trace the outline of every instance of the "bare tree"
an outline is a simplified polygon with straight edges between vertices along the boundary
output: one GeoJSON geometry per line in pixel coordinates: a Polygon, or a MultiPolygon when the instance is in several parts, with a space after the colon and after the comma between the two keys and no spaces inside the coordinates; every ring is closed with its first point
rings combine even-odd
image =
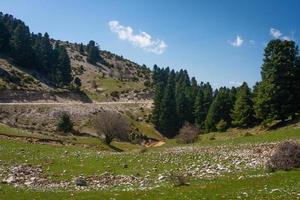
{"type": "Polygon", "coordinates": [[[198,135],[199,131],[196,127],[188,123],[185,123],[183,127],[179,130],[179,135],[177,137],[177,143],[187,144],[189,143],[193,143],[198,139],[198,135]]]}
{"type": "Polygon", "coordinates": [[[110,111],[104,111],[97,114],[95,120],[95,128],[97,129],[97,133],[99,136],[102,135],[105,137],[105,143],[109,144],[113,141],[112,140],[116,138],[122,140],[128,140],[128,135],[130,128],[130,126],[126,118],[120,114],[116,112],[110,111]]]}

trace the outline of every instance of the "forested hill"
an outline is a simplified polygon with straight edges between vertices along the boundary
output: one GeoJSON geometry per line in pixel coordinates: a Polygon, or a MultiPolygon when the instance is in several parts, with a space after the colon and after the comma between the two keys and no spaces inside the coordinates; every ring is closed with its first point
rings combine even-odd
{"type": "Polygon", "coordinates": [[[278,122],[279,123],[294,119],[300,114],[300,59],[297,45],[294,41],[280,40],[278,39],[270,41],[265,49],[264,58],[264,62],[261,68],[261,80],[251,89],[245,81],[241,86],[229,88],[225,87],[218,88],[214,90],[209,83],[197,82],[195,78],[190,78],[187,71],[183,70],[176,72],[167,68],[154,67],[153,76],[153,84],[155,89],[154,106],[152,114],[152,121],[156,128],[164,135],[171,138],[182,132],[182,134],[192,130],[191,126],[195,126],[203,132],[225,131],[229,128],[250,128],[257,125],[262,125],[266,127],[278,122]]]}
{"type": "Polygon", "coordinates": [[[100,50],[99,45],[92,40],[87,44],[79,44],[56,40],[51,38],[47,33],[31,33],[29,27],[22,21],[15,18],[11,15],[0,13],[0,89],[18,90],[55,91],[61,90],[78,91],[84,92],[96,99],[100,99],[117,97],[135,92],[137,94],[149,93],[150,77],[151,72],[145,65],[141,66],[138,64],[123,58],[108,51],[100,50]]]}

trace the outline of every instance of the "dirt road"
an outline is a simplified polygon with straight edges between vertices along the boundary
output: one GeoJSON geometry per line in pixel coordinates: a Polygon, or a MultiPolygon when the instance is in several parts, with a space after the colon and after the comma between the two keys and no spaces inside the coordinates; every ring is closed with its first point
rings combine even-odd
{"type": "Polygon", "coordinates": [[[0,103],[0,105],[124,105],[128,104],[133,105],[131,104],[141,105],[145,104],[150,105],[152,105],[153,101],[149,100],[147,101],[124,101],[106,102],[95,102],[91,103],[73,102],[16,102],[4,103],[0,103]]]}

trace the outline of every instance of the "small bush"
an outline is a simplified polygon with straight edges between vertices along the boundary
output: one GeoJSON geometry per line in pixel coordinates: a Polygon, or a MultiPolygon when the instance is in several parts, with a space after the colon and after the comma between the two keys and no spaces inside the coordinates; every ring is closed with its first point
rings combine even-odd
{"type": "Polygon", "coordinates": [[[247,132],[246,133],[245,132],[243,136],[245,137],[249,137],[254,135],[248,132],[247,132]]]}
{"type": "Polygon", "coordinates": [[[73,124],[70,118],[69,114],[65,113],[62,113],[61,115],[57,126],[57,130],[61,132],[68,133],[72,131],[73,129],[73,124]]]}
{"type": "Polygon", "coordinates": [[[227,129],[227,124],[228,126],[227,122],[222,119],[216,124],[216,128],[218,132],[225,132],[227,129]]]}
{"type": "Polygon", "coordinates": [[[170,180],[174,186],[185,186],[189,185],[188,180],[189,182],[189,178],[187,174],[184,174],[179,173],[175,174],[171,174],[170,176],[170,180]]]}
{"type": "Polygon", "coordinates": [[[194,126],[188,123],[184,123],[186,124],[179,130],[179,133],[177,137],[177,143],[186,144],[190,143],[194,143],[198,138],[198,136],[199,130],[194,126]]]}
{"type": "Polygon", "coordinates": [[[119,98],[120,95],[118,91],[113,91],[113,93],[112,91],[110,95],[115,98],[119,98]]]}
{"type": "Polygon", "coordinates": [[[279,144],[276,150],[272,156],[269,159],[266,164],[266,168],[267,170],[272,172],[278,170],[289,170],[293,168],[300,168],[300,144],[297,143],[292,141],[286,141],[280,144],[279,144]]]}

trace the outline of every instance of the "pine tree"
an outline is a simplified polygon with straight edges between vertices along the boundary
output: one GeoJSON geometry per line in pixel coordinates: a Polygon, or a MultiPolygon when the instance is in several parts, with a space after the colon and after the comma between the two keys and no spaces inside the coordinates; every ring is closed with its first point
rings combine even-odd
{"type": "Polygon", "coordinates": [[[2,53],[6,53],[8,51],[9,47],[9,33],[6,27],[3,22],[2,17],[2,15],[0,15],[0,52],[2,53]]]}
{"type": "Polygon", "coordinates": [[[205,121],[208,111],[213,99],[213,93],[211,85],[209,83],[205,83],[201,82],[198,92],[195,102],[194,107],[194,112],[193,112],[195,120],[196,125],[201,129],[204,129],[205,127],[205,121]]]}
{"type": "Polygon", "coordinates": [[[176,109],[178,121],[178,128],[180,128],[186,122],[191,122],[194,120],[193,119],[190,94],[191,89],[191,85],[189,76],[187,71],[185,70],[180,70],[176,75],[176,90],[175,94],[176,100],[176,109]]]}
{"type": "Polygon", "coordinates": [[[12,33],[12,35],[9,42],[10,44],[11,55],[15,60],[17,63],[21,65],[26,67],[30,67],[32,63],[32,58],[33,54],[31,46],[31,40],[30,35],[29,28],[24,25],[23,23],[19,23],[16,27],[12,33]]]}
{"type": "Polygon", "coordinates": [[[284,120],[289,117],[294,115],[297,109],[299,102],[297,102],[297,96],[299,92],[297,90],[297,70],[298,48],[295,43],[296,42],[290,41],[272,40],[265,49],[264,60],[261,73],[262,81],[258,84],[255,92],[254,101],[255,105],[254,105],[256,116],[260,119],[264,121],[279,120],[284,120]]]}
{"type": "Polygon", "coordinates": [[[87,48],[87,62],[91,63],[92,64],[97,64],[95,63],[102,60],[99,53],[99,48],[96,44],[95,41],[92,40],[88,43],[87,48]]]}
{"type": "Polygon", "coordinates": [[[84,55],[85,51],[84,52],[84,47],[82,43],[80,43],[79,49],[79,53],[82,55],[84,55]]]}
{"type": "Polygon", "coordinates": [[[70,60],[66,50],[64,46],[58,45],[57,44],[55,48],[56,54],[56,62],[54,72],[54,79],[57,85],[60,86],[69,85],[72,80],[71,69],[70,60]]]}
{"type": "Polygon", "coordinates": [[[234,104],[234,108],[231,116],[233,120],[232,123],[235,126],[244,128],[248,127],[254,123],[254,119],[253,115],[254,113],[253,108],[253,104],[251,98],[251,93],[250,89],[247,84],[247,83],[244,82],[241,87],[238,88],[236,96],[237,97],[235,102],[234,104]]]}
{"type": "Polygon", "coordinates": [[[154,88],[155,92],[154,101],[154,107],[152,111],[152,122],[157,130],[161,129],[160,128],[160,122],[161,108],[161,101],[163,97],[164,91],[164,86],[162,82],[155,84],[154,88]]]}
{"type": "Polygon", "coordinates": [[[217,95],[214,99],[210,107],[205,121],[205,125],[206,131],[216,131],[216,124],[222,120],[226,122],[227,127],[230,126],[231,122],[231,118],[230,113],[232,109],[233,106],[230,93],[230,89],[223,87],[218,90],[217,95]]]}
{"type": "Polygon", "coordinates": [[[174,137],[177,133],[178,130],[177,127],[176,104],[175,95],[175,83],[176,85],[175,76],[175,72],[172,70],[170,73],[166,87],[164,91],[164,95],[161,102],[161,108],[160,121],[159,119],[160,125],[160,129],[161,133],[167,137],[174,137]]]}

